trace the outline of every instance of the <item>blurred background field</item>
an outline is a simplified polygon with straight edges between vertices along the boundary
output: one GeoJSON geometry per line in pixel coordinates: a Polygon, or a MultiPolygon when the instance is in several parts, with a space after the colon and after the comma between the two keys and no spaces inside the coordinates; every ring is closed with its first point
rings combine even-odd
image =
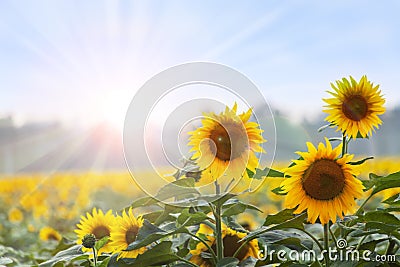
{"type": "MultiPolygon", "coordinates": [[[[60,172],[53,174],[19,174],[4,176],[0,179],[0,240],[1,244],[20,250],[27,251],[31,248],[45,247],[61,238],[58,234],[65,236],[72,240],[76,239],[73,231],[81,216],[95,207],[105,210],[119,211],[134,201],[145,195],[136,185],[128,172],[113,172],[107,171],[102,173],[96,172],[60,172]],[[57,234],[47,231],[48,227],[54,229],[57,234]]],[[[283,197],[272,193],[271,190],[279,186],[281,178],[267,178],[255,193],[248,193],[241,196],[243,200],[257,206],[263,211],[262,215],[253,211],[240,215],[237,221],[249,229],[254,229],[258,227],[265,215],[275,213],[282,208],[283,197]]],[[[363,165],[360,177],[367,180],[369,172],[382,175],[400,170],[399,162],[400,158],[396,157],[383,157],[368,161],[363,165]]],[[[368,205],[377,206],[380,201],[400,192],[394,189],[385,191],[368,205]]],[[[282,169],[290,162],[279,162],[273,166],[277,169],[282,169]]],[[[153,210],[136,210],[136,214],[144,214],[153,210]]]]}

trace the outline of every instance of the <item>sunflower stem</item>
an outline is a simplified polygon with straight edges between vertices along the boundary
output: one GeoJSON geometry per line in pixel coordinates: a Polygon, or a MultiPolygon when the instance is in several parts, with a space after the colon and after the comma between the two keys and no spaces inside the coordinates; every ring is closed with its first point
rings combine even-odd
{"type": "Polygon", "coordinates": [[[331,228],[332,227],[329,227],[329,231],[334,243],[335,243],[336,248],[337,246],[337,240],[335,235],[331,228]]]}
{"type": "MultiPolygon", "coordinates": [[[[218,201],[217,200],[216,204],[214,216],[216,221],[216,248],[217,258],[218,262],[224,258],[223,252],[224,250],[223,246],[222,231],[222,224],[221,213],[222,209],[221,206],[222,204],[218,201]]],[[[216,180],[214,183],[215,184],[216,194],[218,197],[220,194],[220,186],[216,180]]]]}
{"type": "MultiPolygon", "coordinates": [[[[343,133],[342,136],[343,140],[342,138],[342,150],[341,157],[343,157],[347,152],[347,142],[345,133],[343,133]]],[[[343,227],[340,227],[340,236],[343,237],[344,237],[345,233],[345,231],[343,227]]],[[[339,224],[338,225],[339,227],[339,224]]]]}
{"type": "Polygon", "coordinates": [[[308,235],[315,243],[319,248],[321,252],[323,251],[323,247],[317,239],[309,232],[307,231],[308,230],[298,229],[308,235]]]}
{"type": "Polygon", "coordinates": [[[223,253],[223,248],[222,229],[221,213],[221,209],[220,205],[217,205],[216,208],[216,236],[217,254],[217,258],[219,262],[224,256],[223,253]]]}
{"type": "Polygon", "coordinates": [[[91,248],[93,249],[94,259],[94,267],[97,267],[97,252],[95,247],[91,248]]]}
{"type": "Polygon", "coordinates": [[[388,244],[385,254],[387,256],[395,253],[393,251],[396,244],[394,240],[392,239],[390,235],[388,237],[388,242],[389,240],[388,244]]]}
{"type": "Polygon", "coordinates": [[[326,265],[324,266],[329,267],[330,265],[329,256],[329,222],[325,224],[324,225],[324,248],[326,252],[325,257],[325,261],[326,265]]]}
{"type": "Polygon", "coordinates": [[[241,250],[250,240],[250,239],[247,240],[242,242],[242,243],[239,247],[235,252],[232,257],[235,258],[236,258],[238,254],[241,250]]]}
{"type": "Polygon", "coordinates": [[[195,238],[205,245],[210,253],[211,253],[212,257],[211,261],[212,260],[214,264],[215,265],[216,265],[217,257],[214,251],[208,243],[204,240],[198,236],[189,232],[188,234],[195,238]]]}
{"type": "Polygon", "coordinates": [[[342,156],[341,154],[342,158],[347,152],[347,147],[346,136],[343,132],[342,147],[342,156]]]}
{"type": "Polygon", "coordinates": [[[370,200],[373,195],[371,194],[368,198],[367,197],[365,201],[364,201],[356,212],[355,214],[356,216],[360,215],[360,214],[362,211],[366,203],[370,200]]]}
{"type": "Polygon", "coordinates": [[[233,179],[229,182],[224,191],[224,193],[228,192],[228,190],[233,183],[234,183],[235,179],[236,178],[231,178],[233,179]]]}

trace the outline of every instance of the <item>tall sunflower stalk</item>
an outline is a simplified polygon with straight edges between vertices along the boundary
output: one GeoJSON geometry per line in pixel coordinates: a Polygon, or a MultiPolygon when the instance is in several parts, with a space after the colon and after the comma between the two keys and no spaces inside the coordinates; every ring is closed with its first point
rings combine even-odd
{"type": "MultiPolygon", "coordinates": [[[[246,168],[254,172],[259,163],[258,159],[255,154],[265,152],[260,144],[266,141],[262,136],[262,131],[257,123],[249,121],[252,111],[251,109],[241,114],[237,115],[237,105],[236,102],[232,108],[226,107],[225,111],[219,114],[211,113],[205,113],[202,122],[202,126],[190,133],[190,139],[189,143],[194,153],[193,158],[202,172],[200,183],[205,184],[214,182],[216,197],[222,197],[225,192],[221,192],[221,185],[224,181],[228,181],[227,191],[233,180],[249,179],[246,168]]],[[[224,251],[223,234],[221,212],[222,204],[218,200],[214,206],[211,206],[215,220],[215,235],[216,253],[218,261],[222,260],[225,256],[224,251]]]]}
{"type": "MultiPolygon", "coordinates": [[[[361,181],[356,178],[359,173],[359,166],[351,162],[354,156],[348,153],[348,145],[351,139],[368,137],[382,122],[378,116],[384,113],[385,109],[383,105],[385,101],[378,89],[380,85],[374,86],[364,75],[359,82],[350,76],[350,81],[345,78],[340,81],[336,81],[336,85],[331,84],[333,91],[328,91],[334,98],[323,99],[327,104],[324,110],[328,115],[326,119],[332,126],[336,126],[338,131],[342,132],[342,143],[334,149],[326,137],[326,146],[321,142],[317,147],[307,142],[308,152],[296,152],[300,156],[299,160],[294,160],[292,165],[285,172],[290,178],[284,180],[282,184],[283,191],[287,193],[285,204],[287,208],[296,208],[295,213],[300,213],[307,209],[308,222],[315,223],[318,219],[323,226],[324,249],[329,250],[329,237],[331,222],[335,223],[337,217],[343,218],[347,214],[352,214],[356,206],[355,199],[361,199],[364,187],[361,181]]],[[[325,256],[325,266],[330,266],[329,257],[325,256]]],[[[357,214],[369,198],[367,198],[355,214],[357,214]]],[[[332,238],[336,237],[332,233],[332,238]]]]}
{"type": "MultiPolygon", "coordinates": [[[[337,127],[337,131],[342,131],[342,156],[348,153],[348,146],[351,140],[357,138],[367,138],[383,123],[379,116],[385,113],[385,109],[384,105],[385,101],[379,89],[379,85],[374,85],[364,74],[358,83],[351,75],[349,80],[345,78],[336,81],[336,86],[331,82],[332,91],[328,91],[334,98],[323,99],[327,104],[324,112],[328,113],[326,120],[337,127]]],[[[357,211],[358,215],[371,196],[368,196],[357,211]]]]}

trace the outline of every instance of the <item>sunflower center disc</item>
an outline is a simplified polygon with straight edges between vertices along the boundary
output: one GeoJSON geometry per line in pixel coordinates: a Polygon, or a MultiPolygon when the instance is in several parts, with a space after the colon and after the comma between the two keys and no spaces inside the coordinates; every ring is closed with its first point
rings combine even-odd
{"type": "Polygon", "coordinates": [[[306,170],[302,180],[303,186],[304,189],[309,196],[315,199],[322,200],[329,200],[334,198],[339,195],[342,191],[344,187],[345,183],[345,177],[343,172],[341,168],[335,161],[331,160],[322,159],[315,162],[306,170]]]}
{"type": "Polygon", "coordinates": [[[125,237],[127,244],[129,244],[135,241],[137,236],[138,231],[138,227],[132,226],[134,227],[132,227],[127,231],[126,232],[125,237]]]}
{"type": "Polygon", "coordinates": [[[97,240],[98,240],[106,236],[110,236],[110,232],[108,228],[105,226],[98,226],[94,228],[92,232],[95,236],[97,240]]]}
{"type": "Polygon", "coordinates": [[[210,144],[210,149],[214,155],[221,160],[225,161],[232,160],[241,156],[243,152],[247,150],[248,146],[248,142],[247,137],[245,130],[241,124],[237,123],[238,124],[232,123],[222,125],[218,123],[215,128],[211,131],[210,136],[210,142],[214,142],[215,145],[210,144]]]}
{"type": "Polygon", "coordinates": [[[55,234],[51,233],[48,235],[48,240],[56,240],[57,242],[58,238],[55,234]]]}
{"type": "Polygon", "coordinates": [[[368,105],[364,97],[363,97],[359,95],[355,95],[347,98],[345,100],[342,105],[342,111],[345,115],[348,118],[354,121],[359,121],[364,118],[367,114],[368,110],[368,105]]]}

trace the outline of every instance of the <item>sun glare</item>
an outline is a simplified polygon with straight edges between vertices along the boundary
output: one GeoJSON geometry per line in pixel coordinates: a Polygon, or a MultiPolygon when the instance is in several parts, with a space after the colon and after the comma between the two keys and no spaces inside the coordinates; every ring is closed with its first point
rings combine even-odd
{"type": "Polygon", "coordinates": [[[109,124],[117,129],[122,132],[123,129],[126,112],[132,97],[133,97],[134,92],[130,92],[126,90],[118,90],[120,91],[115,90],[104,94],[99,100],[99,110],[100,120],[109,124]]]}

